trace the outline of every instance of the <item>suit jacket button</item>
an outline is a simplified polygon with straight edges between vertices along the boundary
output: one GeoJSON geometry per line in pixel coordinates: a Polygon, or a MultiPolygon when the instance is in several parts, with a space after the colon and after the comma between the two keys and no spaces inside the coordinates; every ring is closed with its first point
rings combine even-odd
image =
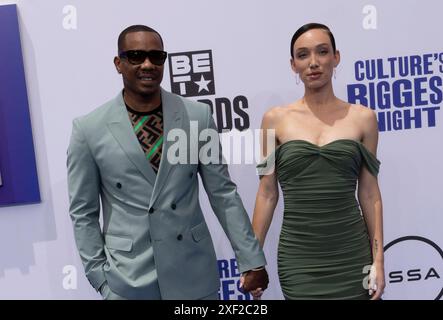
{"type": "Polygon", "coordinates": [[[176,205],[177,204],[173,203],[171,205],[172,210],[175,210],[176,209],[176,205]]]}
{"type": "Polygon", "coordinates": [[[180,233],[177,237],[177,240],[180,241],[184,238],[183,237],[180,233]]]}
{"type": "Polygon", "coordinates": [[[117,184],[116,182],[116,187],[119,189],[123,188],[122,187],[122,185],[119,181],[117,184]]]}
{"type": "Polygon", "coordinates": [[[154,208],[151,207],[149,210],[150,215],[151,214],[154,213],[155,209],[154,211],[154,208]]]}

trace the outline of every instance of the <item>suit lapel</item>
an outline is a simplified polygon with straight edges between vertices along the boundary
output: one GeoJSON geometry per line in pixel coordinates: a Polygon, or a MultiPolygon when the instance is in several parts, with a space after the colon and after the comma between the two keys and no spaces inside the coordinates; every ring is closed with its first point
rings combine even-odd
{"type": "Polygon", "coordinates": [[[162,94],[163,118],[164,123],[163,144],[162,153],[159,170],[157,174],[157,178],[155,184],[153,193],[151,198],[150,205],[152,206],[155,201],[158,197],[170,173],[177,165],[171,165],[167,158],[167,154],[169,147],[175,143],[175,141],[168,141],[167,137],[169,132],[174,129],[183,129],[187,136],[189,132],[184,126],[189,126],[189,122],[187,119],[185,111],[185,106],[182,100],[178,97],[162,89],[161,96],[162,94]]]}
{"type": "Polygon", "coordinates": [[[115,98],[114,103],[110,112],[109,119],[107,124],[110,131],[130,160],[137,168],[150,184],[154,185],[156,180],[156,175],[145,155],[133,130],[133,127],[131,123],[123,100],[122,92],[120,92],[118,96],[115,98]]]}

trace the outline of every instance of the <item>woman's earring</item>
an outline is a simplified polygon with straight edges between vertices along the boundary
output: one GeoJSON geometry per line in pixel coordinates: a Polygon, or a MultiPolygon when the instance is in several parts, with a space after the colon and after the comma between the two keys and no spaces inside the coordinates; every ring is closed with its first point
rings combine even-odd
{"type": "Polygon", "coordinates": [[[333,73],[334,79],[336,79],[336,68],[334,68],[333,73]]]}
{"type": "Polygon", "coordinates": [[[298,85],[300,84],[300,78],[298,73],[295,73],[295,78],[297,86],[298,85]]]}

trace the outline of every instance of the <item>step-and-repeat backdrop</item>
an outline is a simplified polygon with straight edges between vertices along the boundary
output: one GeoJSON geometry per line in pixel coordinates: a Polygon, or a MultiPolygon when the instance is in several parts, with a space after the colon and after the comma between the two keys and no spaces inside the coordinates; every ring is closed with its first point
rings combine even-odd
{"type": "MultiPolygon", "coordinates": [[[[437,0],[366,1],[360,0],[275,1],[255,0],[233,1],[176,0],[158,1],[17,0],[0,2],[0,28],[11,28],[9,33],[2,29],[0,71],[18,60],[7,58],[5,48],[18,45],[9,37],[14,31],[14,14],[18,19],[29,105],[22,99],[23,115],[31,120],[12,124],[34,134],[35,163],[31,151],[29,166],[37,165],[38,179],[28,177],[40,189],[41,203],[0,206],[0,299],[95,299],[100,298],[86,280],[74,241],[68,210],[66,167],[66,153],[73,118],[87,113],[114,96],[122,88],[122,82],[113,65],[118,34],[131,24],[144,24],[159,30],[170,55],[165,67],[164,88],[211,105],[224,142],[244,140],[242,147],[227,144],[225,150],[231,173],[251,217],[258,183],[254,165],[256,161],[257,133],[263,113],[271,107],[292,102],[303,95],[303,87],[297,83],[289,65],[290,38],[297,28],[308,22],[323,22],[333,31],[342,58],[334,80],[335,92],[340,98],[370,106],[378,116],[380,135],[378,157],[382,163],[379,181],[383,197],[385,238],[386,282],[385,299],[440,299],[442,294],[443,260],[442,148],[443,126],[443,48],[440,23],[443,3],[437,0]]],[[[220,298],[225,299],[251,299],[239,291],[239,275],[234,256],[202,190],[201,201],[216,247],[220,272],[220,298]]],[[[264,248],[267,258],[271,284],[262,299],[282,299],[277,273],[276,255],[283,208],[281,197],[264,248]]],[[[7,143],[16,143],[13,136],[2,134],[0,138],[1,153],[0,176],[5,177],[5,162],[20,161],[20,156],[12,152],[7,143]]],[[[8,90],[3,90],[0,99],[0,125],[8,114],[15,107],[7,104],[8,90]]],[[[9,82],[8,77],[1,77],[1,88],[9,82]]],[[[4,178],[0,183],[0,193],[7,186],[4,178]]],[[[19,183],[26,184],[28,179],[21,177],[19,183]]]]}

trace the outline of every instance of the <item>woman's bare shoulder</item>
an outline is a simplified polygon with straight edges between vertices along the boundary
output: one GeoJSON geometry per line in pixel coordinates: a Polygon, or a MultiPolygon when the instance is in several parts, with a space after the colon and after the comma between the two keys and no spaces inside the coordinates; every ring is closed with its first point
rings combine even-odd
{"type": "Polygon", "coordinates": [[[274,127],[274,126],[282,116],[283,111],[284,107],[280,106],[273,106],[266,111],[263,116],[262,122],[263,126],[268,127],[274,127]]]}
{"type": "Polygon", "coordinates": [[[358,118],[364,121],[366,120],[375,118],[375,112],[371,109],[368,107],[358,104],[352,104],[351,106],[353,111],[358,118]]]}
{"type": "Polygon", "coordinates": [[[284,119],[287,114],[291,112],[294,108],[295,103],[291,104],[278,106],[274,106],[268,109],[263,116],[263,123],[270,123],[274,124],[284,119]]]}
{"type": "Polygon", "coordinates": [[[371,136],[378,133],[378,124],[376,114],[373,110],[368,107],[361,105],[351,105],[352,109],[354,112],[355,121],[358,123],[363,132],[364,136],[371,136]]]}

